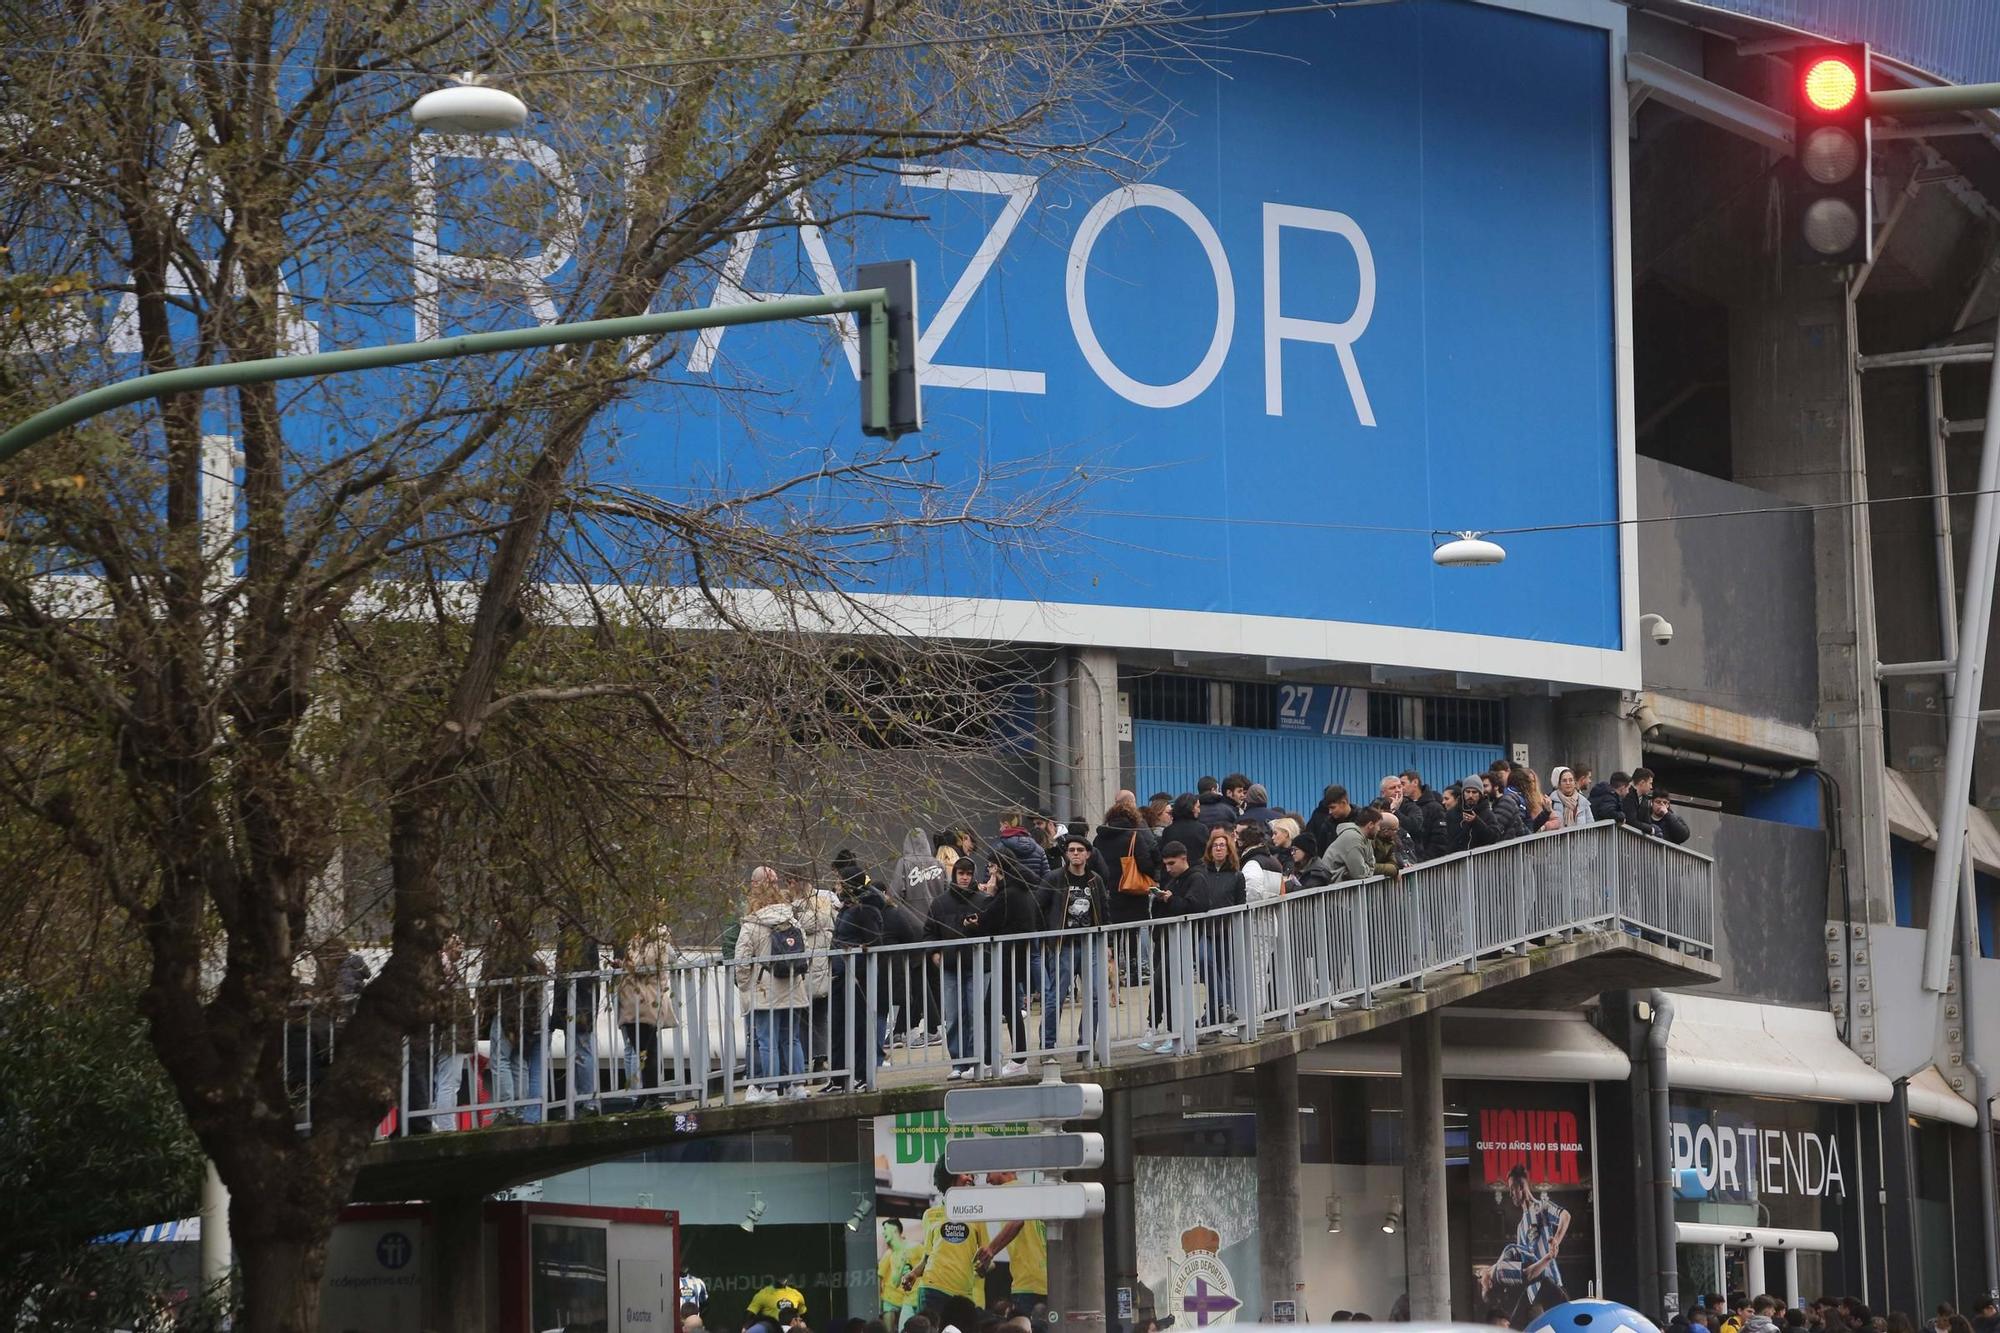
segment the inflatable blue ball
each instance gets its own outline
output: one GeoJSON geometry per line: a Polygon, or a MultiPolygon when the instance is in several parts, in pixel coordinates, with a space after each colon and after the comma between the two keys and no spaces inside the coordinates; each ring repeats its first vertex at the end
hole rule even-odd
{"type": "Polygon", "coordinates": [[[1656,1325],[1638,1311],[1619,1303],[1600,1299],[1577,1299],[1548,1310],[1528,1326],[1526,1333],[1661,1333],[1656,1325]]]}

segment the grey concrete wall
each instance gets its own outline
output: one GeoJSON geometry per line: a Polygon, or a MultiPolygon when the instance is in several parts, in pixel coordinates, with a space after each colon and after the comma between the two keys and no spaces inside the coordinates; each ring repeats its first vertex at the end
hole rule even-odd
{"type": "Polygon", "coordinates": [[[1821,928],[1826,919],[1827,861],[1824,835],[1821,831],[1682,807],[1693,835],[1687,846],[1715,857],[1718,926],[1717,955],[1724,973],[1718,984],[1700,989],[1702,994],[1799,1006],[1823,1006],[1827,999],[1827,974],[1821,928]]]}
{"type": "MultiPolygon", "coordinates": [[[[1818,697],[1812,518],[1807,512],[1641,524],[1639,529],[1640,611],[1663,614],[1676,629],[1672,643],[1662,646],[1641,640],[1646,685],[1693,701],[1799,724],[1812,722],[1818,697]]],[[[1636,473],[1639,514],[1646,518],[1762,508],[1785,503],[1771,494],[1640,456],[1636,473]]]]}

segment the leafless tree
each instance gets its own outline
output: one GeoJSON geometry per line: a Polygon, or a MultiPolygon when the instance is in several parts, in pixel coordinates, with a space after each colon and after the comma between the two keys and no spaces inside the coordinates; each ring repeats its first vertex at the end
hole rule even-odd
{"type": "MultiPolygon", "coordinates": [[[[726,810],[826,757],[981,742],[978,705],[940,714],[937,698],[979,699],[979,660],[903,636],[890,604],[853,595],[925,542],[990,543],[1030,554],[1079,483],[1057,463],[942,485],[911,441],[806,456],[789,436],[785,386],[739,375],[726,390],[676,380],[674,348],[599,344],[208,396],[180,395],[76,429],[8,466],[0,506],[0,791],[44,858],[5,862],[7,900],[50,908],[49,883],[81,888],[47,930],[130,932],[92,956],[108,967],[136,959],[155,1047],[194,1130],[230,1188],[247,1329],[311,1330],[331,1224],[395,1086],[401,1039],[434,1015],[444,935],[484,895],[619,880],[618,914],[644,915],[725,841],[726,810]],[[389,957],[362,994],[315,1093],[310,1133],[295,1129],[281,1050],[315,892],[341,848],[378,848],[389,957]],[[651,403],[736,416],[742,429],[803,461],[740,487],[723,476],[672,496],[632,489],[604,468],[630,423],[613,411],[643,386],[651,403]],[[215,508],[216,481],[241,466],[233,513],[215,508]]],[[[590,4],[387,0],[105,0],[11,8],[9,77],[0,85],[0,242],[6,243],[0,387],[8,418],[130,373],[284,354],[309,339],[392,342],[426,330],[545,318],[610,318],[707,300],[738,236],[910,209],[895,173],[973,155],[1034,171],[1128,165],[1144,143],[1093,138],[1077,108],[1100,91],[1153,0],[1068,5],[1051,0],[591,0],[590,4]],[[520,89],[540,112],[533,144],[419,143],[405,113],[413,97],[463,69],[520,89]]]]}

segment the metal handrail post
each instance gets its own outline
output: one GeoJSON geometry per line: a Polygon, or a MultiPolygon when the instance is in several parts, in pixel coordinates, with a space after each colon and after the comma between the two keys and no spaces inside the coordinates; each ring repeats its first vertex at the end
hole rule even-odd
{"type": "Polygon", "coordinates": [[[1374,981],[1374,960],[1372,954],[1371,930],[1365,897],[1357,890],[1349,889],[1349,895],[1355,909],[1355,950],[1358,961],[1358,974],[1356,979],[1361,989],[1363,1008],[1370,1009],[1375,1008],[1374,981]]]}
{"type": "Polygon", "coordinates": [[[867,1072],[865,1081],[860,1081],[860,1086],[873,1091],[878,1085],[880,1075],[878,1055],[881,1021],[879,968],[876,952],[866,949],[861,956],[865,962],[866,1030],[868,1042],[866,1057],[867,1072]]]}

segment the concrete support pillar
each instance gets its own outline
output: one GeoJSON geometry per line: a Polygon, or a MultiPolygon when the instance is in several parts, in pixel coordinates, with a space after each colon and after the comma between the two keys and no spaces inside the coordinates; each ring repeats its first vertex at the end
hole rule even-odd
{"type": "Polygon", "coordinates": [[[1104,1333],[1108,1326],[1104,1280],[1106,1272],[1106,1217],[1048,1223],[1048,1256],[1051,1309],[1060,1313],[1060,1323],[1065,1333],[1074,1328],[1080,1333],[1104,1333]]]}
{"type": "Polygon", "coordinates": [[[1446,1321],[1451,1315],[1445,1152],[1441,1014],[1435,1010],[1401,1024],[1401,1075],[1404,1164],[1404,1244],[1410,1303],[1409,1318],[1414,1321],[1446,1321]]]}
{"type": "Polygon", "coordinates": [[[431,1203],[431,1250],[425,1327],[440,1333],[485,1333],[490,1325],[486,1306],[490,1280],[486,1250],[483,1195],[470,1194],[441,1197],[431,1203]]]}
{"type": "Polygon", "coordinates": [[[1814,517],[1821,766],[1834,776],[1841,790],[1842,842],[1848,854],[1855,915],[1871,922],[1894,922],[1884,791],[1882,714],[1874,667],[1879,656],[1872,573],[1869,489],[1859,420],[1854,331],[1842,273],[1838,269],[1792,266],[1730,314],[1731,444],[1735,480],[1801,503],[1825,505],[1814,517]]]}
{"type": "Polygon", "coordinates": [[[1093,822],[1099,821],[1124,783],[1120,758],[1117,653],[1107,649],[1087,648],[1076,650],[1071,718],[1072,740],[1076,754],[1076,811],[1056,812],[1060,818],[1077,812],[1093,822]]]}
{"type": "Polygon", "coordinates": [[[1135,1315],[1139,1304],[1138,1293],[1134,1146],[1133,1141],[1132,1092],[1113,1089],[1106,1094],[1106,1111],[1103,1124],[1106,1160],[1101,1174],[1106,1196],[1103,1233],[1107,1326],[1130,1327],[1118,1319],[1117,1292],[1121,1287],[1133,1291],[1135,1315]]]}
{"type": "Polygon", "coordinates": [[[1545,776],[1556,763],[1575,768],[1579,763],[1593,767],[1596,780],[1607,780],[1614,771],[1628,772],[1643,763],[1639,726],[1627,716],[1631,710],[1620,690],[1579,690],[1562,695],[1556,709],[1559,754],[1552,756],[1549,763],[1535,765],[1545,776]]]}
{"type": "Polygon", "coordinates": [[[1266,1308],[1246,1314],[1254,1321],[1270,1320],[1272,1302],[1298,1299],[1303,1284],[1302,1258],[1300,1105],[1297,1055],[1260,1063],[1255,1069],[1256,1095],[1257,1206],[1261,1289],[1266,1308]]]}

